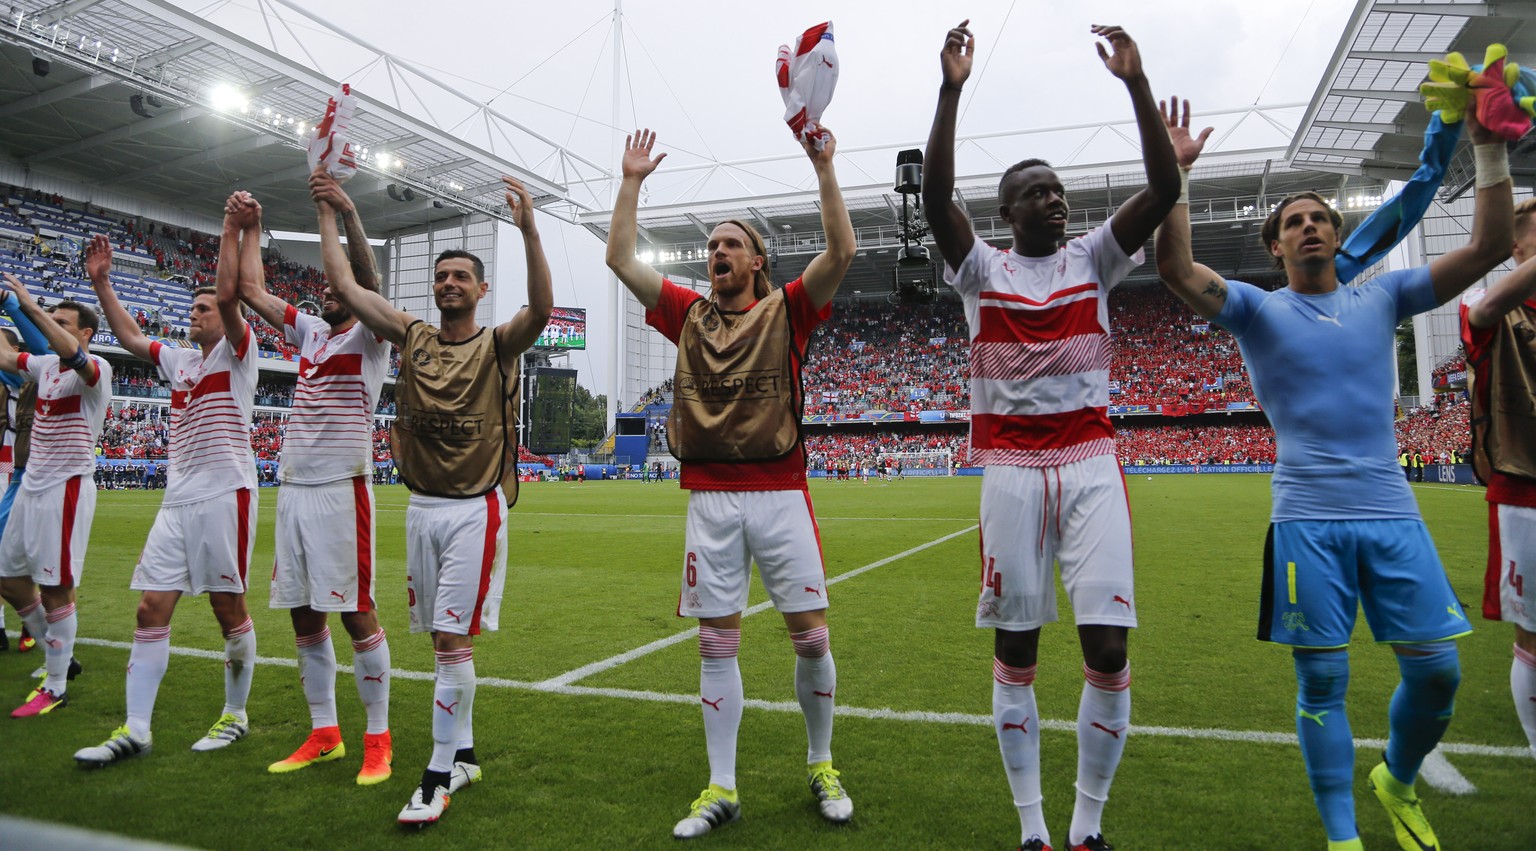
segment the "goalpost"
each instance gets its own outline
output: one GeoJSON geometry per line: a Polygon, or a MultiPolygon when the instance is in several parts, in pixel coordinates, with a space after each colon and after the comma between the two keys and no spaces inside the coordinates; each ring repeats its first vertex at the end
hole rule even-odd
{"type": "Polygon", "coordinates": [[[885,469],[889,469],[894,473],[896,464],[900,465],[901,475],[908,477],[928,477],[951,476],[954,472],[952,450],[942,449],[882,453],[877,462],[885,469]]]}

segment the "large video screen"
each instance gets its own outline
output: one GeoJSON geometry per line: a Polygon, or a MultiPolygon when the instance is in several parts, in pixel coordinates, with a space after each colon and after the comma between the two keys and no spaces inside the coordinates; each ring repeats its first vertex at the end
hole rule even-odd
{"type": "Polygon", "coordinates": [[[565,454],[571,450],[571,424],[577,370],[567,369],[534,367],[527,370],[524,397],[526,409],[524,416],[526,445],[533,454],[565,454]]]}
{"type": "Polygon", "coordinates": [[[582,308],[555,307],[552,311],[550,320],[540,337],[535,342],[535,347],[554,349],[569,349],[584,350],[586,338],[586,310],[582,308]]]}

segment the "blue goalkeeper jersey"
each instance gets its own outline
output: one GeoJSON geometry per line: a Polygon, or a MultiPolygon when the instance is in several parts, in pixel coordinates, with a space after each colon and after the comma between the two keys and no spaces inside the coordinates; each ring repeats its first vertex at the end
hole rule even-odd
{"type": "Polygon", "coordinates": [[[1395,329],[1402,320],[1436,306],[1428,266],[1382,274],[1357,286],[1342,286],[1326,295],[1303,295],[1288,289],[1267,292],[1247,283],[1229,280],[1226,304],[1213,321],[1236,336],[1257,398],[1276,431],[1277,457],[1272,486],[1272,521],[1335,519],[1419,519],[1418,506],[1398,464],[1395,431],[1395,329]]]}

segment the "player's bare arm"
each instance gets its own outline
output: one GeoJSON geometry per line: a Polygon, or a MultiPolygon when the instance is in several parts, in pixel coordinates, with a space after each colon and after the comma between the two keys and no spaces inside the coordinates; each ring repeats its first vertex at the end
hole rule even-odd
{"type": "Polygon", "coordinates": [[[1503,140],[1478,122],[1475,109],[1469,109],[1464,118],[1469,137],[1475,146],[1475,152],[1491,151],[1500,162],[1502,169],[1502,180],[1489,180],[1500,175],[1483,175],[1484,167],[1479,162],[1471,236],[1468,244],[1453,250],[1432,261],[1429,268],[1437,303],[1444,304],[1481,279],[1507,258],[1513,241],[1513,208],[1512,187],[1503,140]]]}
{"type": "Polygon", "coordinates": [[[409,314],[397,309],[376,291],[366,289],[359,285],[353,274],[347,254],[341,245],[334,202],[349,204],[351,199],[343,202],[339,184],[322,167],[310,175],[309,184],[312,197],[316,203],[324,269],[332,291],[340,302],[361,322],[378,336],[398,345],[403,344],[407,327],[416,320],[409,314]]]}
{"type": "Polygon", "coordinates": [[[1468,307],[1467,320],[1474,328],[1486,328],[1498,323],[1503,316],[1529,299],[1536,298],[1536,256],[1524,262],[1487,289],[1486,295],[1468,307]]]}
{"type": "Polygon", "coordinates": [[[967,215],[953,199],[954,185],[954,149],[959,99],[964,84],[971,72],[975,53],[975,39],[969,28],[967,19],[948,31],[941,55],[942,80],[936,112],[925,153],[923,166],[922,197],[928,209],[927,219],[936,244],[949,268],[958,268],[974,244],[974,234],[967,215]]]}
{"type": "Polygon", "coordinates": [[[363,288],[379,292],[382,286],[382,278],[378,270],[376,261],[362,222],[354,204],[338,183],[333,180],[328,199],[332,207],[340,216],[346,239],[347,252],[354,278],[363,288]]]}
{"type": "Polygon", "coordinates": [[[86,249],[86,270],[101,309],[110,329],[121,347],[138,358],[153,362],[151,351],[151,342],[143,333],[133,318],[122,305],[111,285],[108,275],[111,268],[112,251],[110,242],[105,235],[95,235],[86,249]]]}
{"type": "Polygon", "coordinates": [[[627,136],[622,161],[622,180],[616,199],[606,251],[606,264],[646,309],[653,309],[659,303],[663,279],[659,272],[636,256],[637,243],[639,194],[642,183],[668,154],[662,153],[652,159],[651,153],[656,140],[655,132],[645,128],[627,136]]]}
{"type": "Polygon", "coordinates": [[[800,143],[811,160],[817,177],[823,229],[827,239],[827,248],[811,260],[802,276],[802,284],[813,305],[819,310],[832,300],[856,254],[856,238],[834,168],[836,137],[823,125],[820,129],[825,135],[823,149],[817,150],[811,139],[801,139],[800,143]]]}
{"type": "MultiPolygon", "coordinates": [[[[1175,205],[1156,232],[1155,255],[1159,274],[1171,291],[1203,317],[1210,320],[1223,309],[1227,295],[1226,283],[1220,275],[1193,260],[1187,198],[1175,205]]],[[[1196,137],[1189,131],[1190,111],[1188,100],[1184,101],[1181,117],[1179,99],[1175,97],[1168,102],[1160,102],[1159,110],[1174,152],[1177,166],[1186,173],[1192,168],[1212,130],[1208,126],[1196,137]]]]}
{"type": "MultiPolygon", "coordinates": [[[[4,278],[7,286],[17,298],[24,315],[34,323],[47,339],[50,347],[60,358],[62,364],[72,368],[90,384],[94,385],[98,375],[98,369],[94,360],[83,356],[84,352],[81,342],[74,334],[62,327],[43,311],[25,285],[11,273],[5,273],[4,278]]],[[[13,348],[10,359],[0,359],[0,369],[14,372],[19,365],[13,348]]]]}
{"type": "Polygon", "coordinates": [[[523,183],[510,176],[503,176],[505,200],[512,212],[514,224],[523,236],[527,269],[528,303],[510,319],[495,329],[505,369],[515,369],[517,358],[536,341],[548,323],[553,307],[551,274],[536,225],[531,196],[523,183]]]}
{"type": "Polygon", "coordinates": [[[240,246],[245,224],[255,219],[255,230],[248,238],[256,240],[256,250],[259,251],[259,214],[243,205],[239,192],[227,199],[216,268],[216,299],[224,330],[225,337],[232,349],[238,352],[247,332],[240,305],[239,286],[240,246]]]}
{"type": "Polygon", "coordinates": [[[1147,178],[1147,187],[1134,195],[1114,213],[1109,226],[1122,250],[1129,255],[1141,248],[1167,216],[1180,194],[1180,179],[1172,145],[1149,83],[1144,73],[1138,46],[1121,27],[1096,25],[1092,28],[1093,34],[1108,42],[1113,51],[1107,51],[1102,41],[1095,44],[1099,56],[1109,71],[1124,82],[1130,95],[1137,123],[1147,178]]]}
{"type": "Polygon", "coordinates": [[[241,204],[251,210],[242,221],[242,240],[238,265],[238,287],[241,300],[269,325],[280,330],[284,327],[287,303],[267,291],[264,284],[264,268],[260,254],[260,241],[259,236],[261,209],[259,203],[248,192],[236,193],[241,204]],[[250,215],[254,215],[254,223],[247,225],[250,215]]]}

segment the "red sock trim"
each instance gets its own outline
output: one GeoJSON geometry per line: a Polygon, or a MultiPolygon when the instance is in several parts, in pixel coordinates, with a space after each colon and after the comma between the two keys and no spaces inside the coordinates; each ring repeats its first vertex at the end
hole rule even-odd
{"type": "Polygon", "coordinates": [[[168,641],[170,634],[170,626],[159,628],[138,628],[135,630],[134,637],[135,642],[144,643],[148,643],[162,641],[168,641]]]}
{"type": "Polygon", "coordinates": [[[1088,684],[1099,690],[1115,692],[1123,691],[1129,688],[1131,681],[1130,667],[1128,661],[1121,671],[1113,673],[1105,673],[1094,670],[1085,665],[1083,669],[1085,678],[1088,684]]]}
{"type": "Polygon", "coordinates": [[[306,636],[296,636],[295,643],[298,648],[306,648],[329,642],[331,637],[330,629],[326,627],[319,632],[306,636]]]}
{"type": "Polygon", "coordinates": [[[75,614],[76,610],[76,604],[72,602],[64,606],[47,613],[45,618],[48,623],[55,623],[75,614]]]}
{"type": "Polygon", "coordinates": [[[708,627],[700,627],[699,634],[699,646],[701,658],[734,658],[738,654],[740,642],[740,630],[720,629],[708,627]]]}
{"type": "Polygon", "coordinates": [[[473,647],[468,647],[459,650],[441,651],[436,651],[435,655],[437,664],[442,665],[449,665],[460,664],[472,661],[473,655],[473,647]]]}
{"type": "Polygon", "coordinates": [[[18,614],[23,617],[25,617],[35,611],[41,604],[41,597],[39,596],[30,604],[24,607],[17,609],[18,614]]]}
{"type": "Polygon", "coordinates": [[[1524,649],[1518,645],[1513,645],[1514,656],[1520,663],[1529,668],[1536,669],[1536,655],[1524,649]]]}
{"type": "Polygon", "coordinates": [[[231,630],[224,633],[224,637],[228,640],[236,638],[244,634],[252,632],[254,628],[252,621],[248,616],[243,622],[231,630]]]}
{"type": "Polygon", "coordinates": [[[804,632],[790,634],[796,655],[805,658],[820,658],[830,653],[829,632],[828,626],[824,625],[804,632]]]}
{"type": "Polygon", "coordinates": [[[1033,665],[1021,668],[1007,665],[998,659],[994,658],[994,665],[993,672],[995,681],[1001,684],[1011,686],[1032,686],[1036,674],[1037,666],[1033,665]]]}
{"type": "Polygon", "coordinates": [[[352,646],[355,652],[359,653],[371,651],[384,644],[386,639],[386,634],[384,629],[380,628],[376,633],[360,641],[354,640],[352,646]]]}

